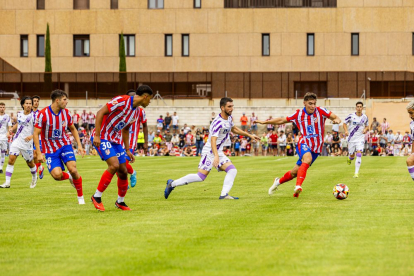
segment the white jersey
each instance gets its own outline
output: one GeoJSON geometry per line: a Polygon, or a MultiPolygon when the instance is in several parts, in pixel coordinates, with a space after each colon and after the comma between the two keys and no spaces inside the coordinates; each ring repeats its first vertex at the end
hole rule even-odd
{"type": "Polygon", "coordinates": [[[414,121],[411,121],[410,124],[411,134],[411,138],[414,139],[414,121]]]}
{"type": "Polygon", "coordinates": [[[363,133],[364,129],[369,125],[368,118],[364,113],[360,116],[356,115],[356,113],[352,113],[346,117],[345,122],[348,126],[349,130],[348,129],[349,133],[348,141],[351,142],[364,142],[365,140],[365,136],[363,133]]]}
{"type": "Polygon", "coordinates": [[[8,140],[7,133],[8,127],[11,126],[11,120],[9,115],[5,114],[4,115],[0,115],[0,141],[6,141],[8,140]]]}
{"type": "Polygon", "coordinates": [[[27,115],[24,114],[24,112],[18,112],[17,114],[17,118],[18,124],[16,133],[14,136],[13,141],[13,145],[18,146],[19,148],[28,150],[33,149],[33,139],[27,142],[25,141],[25,137],[32,136],[34,131],[35,117],[35,113],[31,112],[27,115]]]}
{"type": "Polygon", "coordinates": [[[212,153],[211,144],[211,138],[213,137],[217,137],[216,143],[217,149],[218,151],[222,151],[224,145],[226,141],[229,137],[231,130],[234,125],[233,119],[231,115],[230,117],[229,115],[228,120],[223,119],[220,113],[213,121],[210,126],[209,132],[209,136],[207,142],[204,146],[203,149],[202,154],[210,154],[212,153]]]}

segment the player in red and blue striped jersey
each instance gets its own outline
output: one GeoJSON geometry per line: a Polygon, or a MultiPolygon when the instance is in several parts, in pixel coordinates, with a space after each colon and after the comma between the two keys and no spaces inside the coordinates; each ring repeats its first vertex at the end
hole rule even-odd
{"type": "Polygon", "coordinates": [[[41,136],[42,148],[45,154],[48,169],[53,178],[58,181],[69,180],[72,185],[77,190],[78,204],[85,204],[82,189],[82,179],[76,168],[76,160],[70,140],[66,133],[67,129],[71,131],[78,145],[78,151],[83,157],[85,153],[82,147],[78,133],[73,124],[72,118],[69,112],[66,108],[68,101],[68,96],[63,90],[54,90],[51,94],[52,104],[40,111],[37,117],[34,131],[33,138],[36,149],[37,163],[41,163],[45,160],[41,151],[39,135],[41,136]],[[65,164],[70,174],[65,172],[65,164]]]}
{"type": "Polygon", "coordinates": [[[129,96],[125,95],[115,97],[98,111],[96,118],[96,127],[92,132],[92,142],[102,160],[106,161],[108,167],[103,174],[98,185],[96,192],[91,198],[94,205],[97,210],[101,211],[105,210],[103,205],[101,199],[103,193],[110,183],[115,173],[118,175],[118,198],[114,205],[121,210],[131,210],[125,203],[124,198],[128,188],[128,184],[126,162],[126,154],[131,160],[131,164],[135,160],[134,155],[130,152],[129,133],[130,125],[137,119],[140,110],[138,106],[146,107],[150,103],[153,93],[150,87],[146,85],[143,85],[138,88],[135,96],[129,96]],[[126,146],[124,150],[122,143],[126,146]]]}
{"type": "Polygon", "coordinates": [[[285,118],[276,118],[269,121],[257,121],[257,123],[279,125],[291,122],[295,124],[299,129],[302,135],[296,147],[299,158],[294,168],[286,173],[282,178],[276,178],[268,193],[272,195],[279,185],[289,181],[297,177],[296,184],[294,191],[294,197],[298,197],[302,190],[302,184],[306,177],[307,170],[317,158],[321,152],[323,143],[325,124],[326,118],[332,120],[334,124],[340,124],[341,122],[340,118],[336,115],[324,108],[316,106],[317,97],[316,94],[309,92],[305,94],[304,101],[304,108],[285,118]]]}

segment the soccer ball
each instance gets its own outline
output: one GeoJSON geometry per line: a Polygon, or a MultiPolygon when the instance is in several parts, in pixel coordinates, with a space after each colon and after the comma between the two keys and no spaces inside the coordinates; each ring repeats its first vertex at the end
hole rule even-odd
{"type": "Polygon", "coordinates": [[[337,184],[333,189],[333,194],[336,199],[342,200],[347,198],[349,193],[349,189],[346,185],[341,183],[342,184],[337,184]]]}

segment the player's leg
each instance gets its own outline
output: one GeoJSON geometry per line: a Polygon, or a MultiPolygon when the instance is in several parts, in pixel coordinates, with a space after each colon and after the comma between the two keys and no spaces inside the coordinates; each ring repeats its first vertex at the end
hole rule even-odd
{"type": "Polygon", "coordinates": [[[299,195],[302,191],[302,185],[306,177],[307,171],[313,162],[315,161],[319,154],[315,153],[314,153],[304,144],[302,144],[300,149],[302,153],[301,165],[299,162],[297,164],[299,167],[297,174],[296,182],[296,186],[294,192],[294,197],[299,197],[299,195]]]}
{"type": "Polygon", "coordinates": [[[275,178],[273,185],[270,187],[268,192],[270,196],[271,195],[275,192],[274,191],[278,189],[278,186],[282,184],[290,181],[296,178],[298,171],[300,166],[296,164],[293,169],[287,172],[280,178],[279,177],[275,178]]]}
{"type": "Polygon", "coordinates": [[[406,162],[408,171],[414,182],[414,153],[413,153],[407,158],[406,162]]]}
{"type": "MultiPolygon", "coordinates": [[[[39,178],[42,179],[43,179],[44,175],[44,166],[43,168],[42,163],[35,163],[36,169],[37,170],[39,174],[39,178]]],[[[37,155],[35,146],[34,145],[33,155],[33,159],[36,160],[37,155]]],[[[42,149],[41,144],[40,146],[41,152],[43,152],[42,149]]]]}
{"type": "MultiPolygon", "coordinates": [[[[68,160],[63,160],[69,172],[70,176],[69,180],[70,180],[72,185],[73,185],[77,192],[78,203],[81,204],[85,204],[83,193],[83,189],[82,178],[79,173],[77,169],[76,162],[75,160],[71,160],[67,161],[68,160]]],[[[67,154],[63,157],[66,158],[67,154]]]]}
{"type": "Polygon", "coordinates": [[[362,150],[358,150],[356,154],[355,171],[354,178],[358,178],[359,170],[361,165],[362,159],[362,150]]]}
{"type": "Polygon", "coordinates": [[[27,151],[21,151],[21,153],[27,164],[30,170],[32,177],[30,188],[35,188],[37,183],[37,179],[36,168],[34,161],[33,151],[31,150],[27,151]]]}
{"type": "MultiPolygon", "coordinates": [[[[131,175],[130,177],[131,187],[134,188],[137,182],[137,176],[136,178],[137,173],[136,172],[133,168],[129,162],[130,162],[130,160],[129,156],[126,155],[125,157],[126,159],[125,165],[126,167],[127,173],[131,175]]],[[[130,149],[130,151],[133,155],[134,153],[133,149],[130,149]]],[[[129,190],[129,185],[128,188],[129,190]]]]}
{"type": "MultiPolygon", "coordinates": [[[[20,154],[17,152],[14,153],[10,152],[9,157],[8,164],[6,168],[6,180],[4,184],[2,185],[0,185],[0,188],[10,188],[10,184],[12,175],[14,170],[14,165],[18,155],[20,154]]],[[[12,150],[12,147],[11,148],[12,150]]]]}
{"type": "Polygon", "coordinates": [[[355,157],[356,145],[355,143],[350,142],[348,146],[349,148],[348,147],[349,153],[349,155],[347,159],[347,164],[350,165],[351,165],[352,159],[353,161],[355,157]]]}
{"type": "Polygon", "coordinates": [[[119,168],[117,172],[118,179],[117,183],[118,189],[118,198],[115,204],[116,207],[122,210],[132,210],[125,204],[124,200],[128,189],[128,173],[127,171],[125,159],[124,159],[119,160],[119,168]]]}
{"type": "Polygon", "coordinates": [[[229,193],[234,183],[235,178],[237,174],[237,170],[235,167],[228,158],[224,155],[220,157],[220,164],[223,164],[220,166],[220,170],[225,171],[226,175],[224,181],[222,190],[219,199],[239,199],[238,197],[234,197],[229,195],[229,193]]]}
{"type": "Polygon", "coordinates": [[[7,150],[7,141],[1,141],[0,144],[0,173],[3,173],[3,167],[5,162],[5,158],[7,150]]]}

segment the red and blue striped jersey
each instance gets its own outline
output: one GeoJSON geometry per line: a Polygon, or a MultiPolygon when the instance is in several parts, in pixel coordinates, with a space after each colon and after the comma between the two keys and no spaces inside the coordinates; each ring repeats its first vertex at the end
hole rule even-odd
{"type": "Polygon", "coordinates": [[[324,135],[325,123],[326,119],[330,117],[331,112],[326,109],[322,107],[316,107],[314,113],[310,114],[307,113],[305,108],[297,111],[290,116],[286,117],[287,121],[295,123],[299,129],[302,135],[299,141],[299,144],[305,143],[313,153],[320,153],[322,150],[324,135]]]}
{"type": "Polygon", "coordinates": [[[47,153],[53,153],[64,146],[72,144],[66,132],[69,126],[73,124],[72,118],[68,110],[64,109],[60,110],[58,114],[55,114],[52,110],[50,105],[40,111],[37,116],[35,126],[36,128],[41,129],[41,139],[43,150],[47,153]]]}
{"type": "Polygon", "coordinates": [[[143,108],[138,107],[139,111],[137,114],[137,116],[136,120],[132,123],[131,124],[129,131],[130,145],[130,149],[135,150],[137,143],[138,136],[140,129],[140,125],[146,123],[147,121],[145,112],[143,108]]]}

